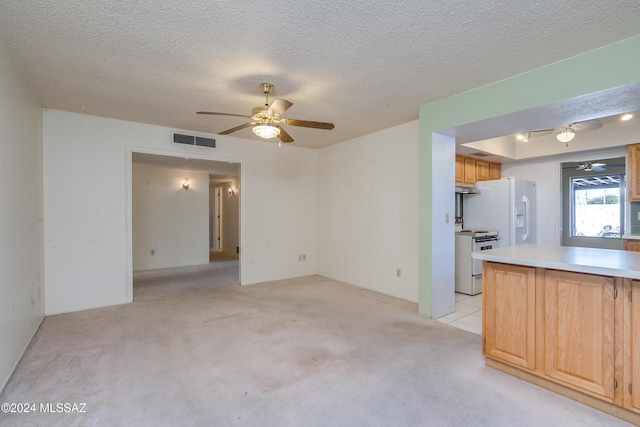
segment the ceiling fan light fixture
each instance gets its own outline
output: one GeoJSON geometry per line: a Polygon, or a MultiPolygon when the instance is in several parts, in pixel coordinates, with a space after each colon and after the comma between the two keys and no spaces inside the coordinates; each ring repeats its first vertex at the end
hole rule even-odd
{"type": "Polygon", "coordinates": [[[557,136],[558,141],[564,143],[566,147],[570,141],[575,137],[575,134],[573,130],[569,128],[564,128],[557,136]]]}
{"type": "Polygon", "coordinates": [[[622,122],[623,121],[627,121],[629,120],[634,116],[631,114],[626,114],[621,117],[622,122]]]}
{"type": "Polygon", "coordinates": [[[276,137],[280,135],[280,129],[272,124],[265,123],[254,126],[253,129],[254,134],[261,138],[266,139],[270,139],[276,137]]]}

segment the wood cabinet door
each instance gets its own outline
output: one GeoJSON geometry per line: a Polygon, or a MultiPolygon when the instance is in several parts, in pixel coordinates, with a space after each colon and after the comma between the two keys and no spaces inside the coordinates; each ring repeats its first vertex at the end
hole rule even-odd
{"type": "Polygon", "coordinates": [[[614,307],[614,278],[588,274],[551,270],[545,270],[545,305],[544,309],[545,353],[545,374],[571,387],[585,390],[612,401],[614,394],[614,334],[615,330],[614,307]]]}
{"type": "Polygon", "coordinates": [[[476,181],[490,180],[489,163],[484,161],[476,160],[475,163],[475,175],[476,181]]]}
{"type": "Polygon", "coordinates": [[[535,268],[523,266],[488,262],[484,261],[483,272],[483,330],[484,352],[487,357],[495,358],[513,365],[531,370],[535,370],[535,281],[536,277],[535,268]]]}
{"type": "Polygon", "coordinates": [[[490,179],[493,180],[500,179],[501,177],[501,164],[491,163],[489,165],[489,171],[490,179]]]}
{"type": "Polygon", "coordinates": [[[476,175],[475,160],[470,158],[464,158],[464,183],[473,184],[475,183],[476,179],[475,180],[476,175]]]}
{"type": "Polygon", "coordinates": [[[627,173],[626,177],[628,190],[628,199],[631,201],[640,201],[640,151],[640,144],[628,145],[628,158],[627,173]]]}
{"type": "Polygon", "coordinates": [[[625,299],[624,328],[624,371],[623,375],[624,379],[623,389],[624,397],[624,406],[632,410],[640,413],[640,281],[634,280],[629,280],[629,286],[625,288],[626,295],[622,295],[625,299]]]}
{"type": "Polygon", "coordinates": [[[464,183],[464,175],[465,177],[464,168],[464,158],[460,156],[456,156],[455,163],[455,182],[458,183],[464,183]]]}
{"type": "Polygon", "coordinates": [[[636,251],[640,252],[640,240],[632,239],[624,239],[624,249],[628,251],[636,251]]]}

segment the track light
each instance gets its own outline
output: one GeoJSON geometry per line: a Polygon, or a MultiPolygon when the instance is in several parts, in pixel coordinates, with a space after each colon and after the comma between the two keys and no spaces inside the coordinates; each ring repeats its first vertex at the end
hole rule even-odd
{"type": "Polygon", "coordinates": [[[527,132],[519,134],[516,135],[516,138],[521,141],[526,142],[528,142],[531,133],[532,132],[528,131],[527,132]]]}

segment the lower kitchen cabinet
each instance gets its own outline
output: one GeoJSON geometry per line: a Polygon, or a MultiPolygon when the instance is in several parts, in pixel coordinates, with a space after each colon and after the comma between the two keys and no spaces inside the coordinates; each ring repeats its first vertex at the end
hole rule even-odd
{"type": "Polygon", "coordinates": [[[514,374],[555,391],[578,400],[640,425],[640,280],[503,263],[484,260],[483,265],[483,353],[487,358],[487,364],[514,374]]]}
{"type": "Polygon", "coordinates": [[[633,251],[640,252],[640,240],[634,239],[623,239],[624,245],[624,249],[628,251],[633,251]]]}
{"type": "Polygon", "coordinates": [[[545,338],[544,349],[545,356],[544,373],[548,376],[564,383],[596,394],[612,401],[614,396],[614,279],[610,277],[554,270],[546,270],[544,280],[544,324],[545,338]]]}
{"type": "Polygon", "coordinates": [[[535,268],[505,264],[485,263],[483,274],[483,310],[483,325],[486,325],[483,341],[483,348],[485,355],[500,359],[514,365],[528,369],[535,369],[535,268]]]}
{"type": "Polygon", "coordinates": [[[634,411],[640,413],[640,281],[636,280],[627,280],[625,284],[625,291],[623,296],[625,300],[624,309],[624,352],[624,372],[623,377],[628,380],[623,384],[624,400],[624,406],[629,409],[634,411]]]}

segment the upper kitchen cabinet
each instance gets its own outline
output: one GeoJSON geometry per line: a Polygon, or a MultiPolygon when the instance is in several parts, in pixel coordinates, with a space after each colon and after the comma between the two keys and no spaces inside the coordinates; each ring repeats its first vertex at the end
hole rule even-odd
{"type": "Polygon", "coordinates": [[[634,144],[632,145],[628,145],[628,158],[627,173],[628,201],[640,201],[640,144],[634,144]]]}
{"type": "Polygon", "coordinates": [[[489,172],[490,180],[494,180],[501,179],[501,165],[497,163],[489,163],[489,172]]]}
{"type": "Polygon", "coordinates": [[[490,179],[489,168],[489,163],[484,161],[476,160],[475,165],[475,175],[476,181],[481,181],[488,180],[490,179]]]}
{"type": "Polygon", "coordinates": [[[464,183],[472,184],[476,182],[476,175],[475,160],[470,158],[464,158],[464,183]]]}
{"type": "Polygon", "coordinates": [[[455,164],[455,182],[458,183],[464,183],[464,158],[461,156],[456,155],[455,164]]]}
{"type": "Polygon", "coordinates": [[[455,182],[461,184],[473,184],[478,181],[501,179],[501,165],[497,163],[492,163],[463,156],[457,155],[456,156],[455,182]]]}

